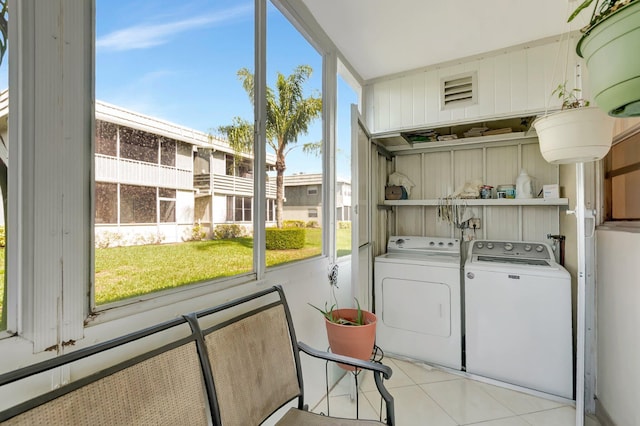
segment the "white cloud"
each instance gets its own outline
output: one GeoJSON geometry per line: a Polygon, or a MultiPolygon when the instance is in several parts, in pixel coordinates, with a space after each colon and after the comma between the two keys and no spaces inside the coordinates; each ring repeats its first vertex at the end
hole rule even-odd
{"type": "Polygon", "coordinates": [[[177,34],[198,28],[210,26],[249,14],[253,9],[251,4],[242,6],[217,12],[212,14],[178,21],[154,24],[144,24],[118,30],[105,35],[96,40],[96,47],[100,49],[117,50],[117,51],[148,48],[164,44],[170,41],[171,37],[177,34]]]}

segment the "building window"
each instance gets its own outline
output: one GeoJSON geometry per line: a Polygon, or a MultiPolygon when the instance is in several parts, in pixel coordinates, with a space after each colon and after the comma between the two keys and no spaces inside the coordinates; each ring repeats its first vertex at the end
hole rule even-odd
{"type": "Polygon", "coordinates": [[[640,220],[640,198],[638,194],[640,187],[640,131],[614,145],[605,159],[605,220],[640,220]]]}
{"type": "Polygon", "coordinates": [[[227,196],[227,211],[226,220],[230,222],[250,222],[252,219],[252,199],[249,197],[227,196]]]}
{"type": "Polygon", "coordinates": [[[158,164],[158,141],[156,136],[142,131],[125,127],[120,127],[120,157],[148,163],[158,164]]]}
{"type": "Polygon", "coordinates": [[[117,184],[111,183],[105,183],[97,182],[95,185],[95,224],[117,224],[118,220],[117,184]]]}
{"type": "Polygon", "coordinates": [[[312,209],[308,209],[308,218],[317,218],[318,216],[318,210],[314,208],[310,208],[312,209]]]}
{"type": "Polygon", "coordinates": [[[308,186],[307,189],[307,195],[317,195],[318,193],[318,187],[316,186],[308,186]]]}
{"type": "Polygon", "coordinates": [[[176,223],[176,190],[173,189],[159,188],[158,192],[159,198],[159,211],[160,215],[159,220],[160,223],[176,223]]]}
{"type": "Polygon", "coordinates": [[[160,164],[165,166],[176,167],[176,141],[174,140],[162,138],[160,142],[160,164]]]}
{"type": "Polygon", "coordinates": [[[95,150],[97,154],[107,155],[113,157],[117,157],[117,126],[114,124],[98,120],[96,124],[95,150]]]}
{"type": "Polygon", "coordinates": [[[271,222],[276,220],[275,217],[275,200],[273,199],[267,199],[266,202],[267,207],[266,210],[266,221],[270,221],[271,222]]]}
{"type": "Polygon", "coordinates": [[[148,224],[152,223],[156,223],[156,188],[130,185],[121,185],[120,195],[120,223],[136,223],[140,224],[144,223],[148,224]]]}

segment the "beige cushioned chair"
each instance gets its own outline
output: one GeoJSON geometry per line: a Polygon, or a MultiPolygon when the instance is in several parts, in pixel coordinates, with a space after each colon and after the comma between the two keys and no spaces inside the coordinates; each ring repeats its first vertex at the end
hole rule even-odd
{"type": "Polygon", "coordinates": [[[382,383],[391,376],[391,368],[380,363],[359,360],[313,349],[301,342],[297,342],[290,314],[282,288],[277,286],[218,307],[192,314],[189,320],[193,328],[201,328],[204,339],[204,350],[209,361],[213,380],[215,406],[212,415],[214,424],[228,426],[260,425],[276,411],[297,398],[297,407],[290,409],[277,424],[282,425],[394,425],[394,410],[393,399],[382,383]],[[386,405],[386,412],[381,414],[387,423],[372,420],[334,418],[309,412],[304,402],[303,379],[299,355],[300,351],[317,358],[342,363],[373,372],[375,383],[386,405]],[[234,312],[234,318],[228,318],[229,312],[234,312]],[[214,320],[216,316],[224,318],[214,320]]]}

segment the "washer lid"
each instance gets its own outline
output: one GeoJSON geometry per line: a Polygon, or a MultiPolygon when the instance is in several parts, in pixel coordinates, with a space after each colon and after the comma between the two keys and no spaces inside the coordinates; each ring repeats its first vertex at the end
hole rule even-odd
{"type": "Polygon", "coordinates": [[[551,265],[548,260],[538,259],[524,258],[512,257],[514,258],[504,257],[486,256],[478,255],[474,262],[491,262],[507,264],[525,265],[534,266],[545,266],[550,267],[551,265]]]}
{"type": "Polygon", "coordinates": [[[376,262],[380,262],[394,264],[411,264],[425,266],[430,266],[451,268],[460,269],[460,255],[446,254],[447,253],[437,254],[413,253],[408,253],[389,253],[377,256],[375,259],[376,262]]]}

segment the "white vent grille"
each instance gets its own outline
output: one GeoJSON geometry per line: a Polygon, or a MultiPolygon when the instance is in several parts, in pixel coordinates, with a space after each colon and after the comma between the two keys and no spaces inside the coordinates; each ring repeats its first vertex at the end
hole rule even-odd
{"type": "Polygon", "coordinates": [[[447,109],[463,107],[477,103],[477,73],[475,72],[454,76],[446,77],[441,80],[441,106],[443,110],[447,109]]]}

